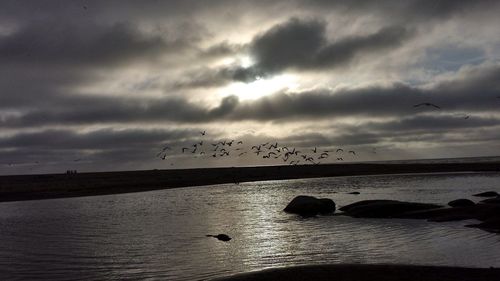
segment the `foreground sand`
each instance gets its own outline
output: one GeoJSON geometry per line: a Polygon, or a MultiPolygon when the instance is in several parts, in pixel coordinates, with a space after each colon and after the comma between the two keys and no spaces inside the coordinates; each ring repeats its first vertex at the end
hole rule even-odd
{"type": "Polygon", "coordinates": [[[325,280],[342,281],[447,281],[456,281],[460,280],[475,281],[496,281],[500,280],[500,269],[484,268],[437,267],[427,266],[395,265],[354,265],[331,265],[301,266],[284,268],[272,269],[242,274],[213,280],[222,281],[248,281],[259,280],[263,281],[270,280],[277,281],[282,280],[289,281],[308,280],[321,281],[325,280]]]}
{"type": "Polygon", "coordinates": [[[192,169],[176,170],[160,170],[117,172],[67,174],[28,175],[22,176],[0,176],[0,202],[83,196],[101,195],[144,191],[180,187],[254,181],[344,176],[413,173],[462,172],[500,172],[500,162],[488,162],[486,163],[454,163],[432,164],[374,164],[370,163],[350,164],[338,164],[252,167],[192,169]]]}

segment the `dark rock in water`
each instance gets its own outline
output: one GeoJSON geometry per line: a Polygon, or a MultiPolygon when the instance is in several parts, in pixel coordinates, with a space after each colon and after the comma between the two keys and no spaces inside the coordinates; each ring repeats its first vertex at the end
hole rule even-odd
{"type": "Polygon", "coordinates": [[[491,204],[474,204],[476,205],[461,207],[445,208],[426,210],[410,212],[405,213],[399,216],[399,218],[418,219],[426,219],[430,221],[440,222],[451,221],[465,220],[470,219],[475,219],[483,221],[497,217],[500,212],[500,206],[495,205],[491,204]]]}
{"type": "Polygon", "coordinates": [[[479,197],[495,197],[500,196],[497,192],[493,191],[487,191],[489,192],[484,192],[476,194],[472,195],[474,196],[479,197]]]}
{"type": "Polygon", "coordinates": [[[479,202],[482,202],[480,203],[493,204],[500,204],[500,195],[499,197],[486,199],[479,202]]]}
{"type": "Polygon", "coordinates": [[[452,207],[461,207],[474,206],[475,204],[474,202],[468,199],[459,199],[448,202],[450,203],[447,204],[452,207]]]}
{"type": "Polygon", "coordinates": [[[398,202],[399,201],[391,200],[364,200],[362,201],[356,202],[339,208],[340,211],[347,212],[351,209],[360,206],[362,206],[374,203],[394,202],[398,202]]]}
{"type": "Polygon", "coordinates": [[[232,238],[225,234],[220,234],[216,235],[205,235],[208,237],[213,237],[221,241],[222,241],[226,242],[231,240],[232,238]]]}
{"type": "Polygon", "coordinates": [[[326,214],[335,212],[336,206],[335,202],[331,199],[327,198],[321,198],[319,199],[318,199],[322,204],[319,211],[320,214],[326,214]]]}
{"type": "Polygon", "coordinates": [[[441,208],[442,206],[434,204],[430,204],[409,202],[396,201],[390,200],[368,200],[355,203],[357,206],[345,206],[344,208],[345,212],[348,216],[366,218],[396,218],[408,212],[441,208]]]}
{"type": "Polygon", "coordinates": [[[356,191],[354,192],[350,192],[347,194],[358,195],[361,193],[356,191]]]}
{"type": "Polygon", "coordinates": [[[496,233],[500,233],[500,218],[497,217],[497,218],[490,219],[478,224],[465,225],[467,226],[465,227],[470,227],[477,228],[490,232],[496,233]]]}
{"type": "Polygon", "coordinates": [[[297,214],[308,217],[309,216],[314,216],[318,214],[326,214],[335,212],[336,205],[333,200],[325,198],[320,199],[310,196],[297,196],[285,207],[284,211],[288,213],[292,213],[297,214]]]}

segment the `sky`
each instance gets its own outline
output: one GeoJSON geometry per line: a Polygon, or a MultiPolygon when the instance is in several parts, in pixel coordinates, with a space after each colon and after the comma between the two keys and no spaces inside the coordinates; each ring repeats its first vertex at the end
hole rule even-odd
{"type": "Polygon", "coordinates": [[[500,33],[499,1],[357,1],[244,1],[238,0],[188,1],[6,1],[0,2],[0,174],[60,173],[70,169],[82,172],[128,170],[291,164],[278,157],[261,158],[269,151],[257,155],[251,146],[267,143],[294,149],[315,160],[307,162],[296,155],[301,164],[500,155],[500,33]],[[215,158],[212,144],[220,143],[215,158]],[[219,156],[223,147],[230,155],[219,156]],[[318,158],[323,151],[328,151],[328,157],[318,158]],[[221,143],[236,140],[231,147],[221,143]]]}

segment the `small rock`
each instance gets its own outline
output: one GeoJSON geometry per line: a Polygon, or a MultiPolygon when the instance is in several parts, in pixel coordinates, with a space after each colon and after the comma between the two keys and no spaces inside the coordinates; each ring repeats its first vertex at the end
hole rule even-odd
{"type": "Polygon", "coordinates": [[[468,199],[459,199],[448,202],[450,203],[447,204],[452,207],[461,207],[474,206],[475,204],[474,202],[468,199]]]}
{"type": "Polygon", "coordinates": [[[480,203],[493,204],[500,204],[500,195],[499,197],[486,199],[479,202],[482,202],[480,203]]]}
{"type": "Polygon", "coordinates": [[[205,235],[208,237],[213,237],[221,241],[222,241],[226,242],[231,240],[232,238],[225,234],[220,234],[216,235],[205,235]]]}
{"type": "Polygon", "coordinates": [[[481,223],[477,224],[466,225],[466,227],[470,227],[477,228],[490,232],[495,233],[500,233],[500,218],[494,218],[485,221],[481,223]]]}
{"type": "Polygon", "coordinates": [[[479,194],[475,194],[472,196],[481,197],[495,197],[500,196],[497,192],[493,191],[486,191],[488,192],[477,193],[479,194]]]}

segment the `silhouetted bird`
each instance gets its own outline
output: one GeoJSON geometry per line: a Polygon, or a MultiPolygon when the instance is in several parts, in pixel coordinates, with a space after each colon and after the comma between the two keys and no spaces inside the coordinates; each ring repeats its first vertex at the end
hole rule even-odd
{"type": "Polygon", "coordinates": [[[242,141],[238,141],[237,144],[243,144],[243,142],[242,141]]]}
{"type": "Polygon", "coordinates": [[[202,131],[199,133],[203,136],[207,135],[206,134],[206,131],[202,131]]]}
{"type": "Polygon", "coordinates": [[[339,152],[343,152],[343,149],[340,148],[336,150],[337,154],[339,152]]]}
{"type": "Polygon", "coordinates": [[[440,109],[442,108],[436,105],[431,103],[425,102],[426,103],[422,103],[414,105],[413,107],[428,106],[434,107],[438,109],[440,109]]]}
{"type": "Polygon", "coordinates": [[[347,152],[352,154],[355,155],[356,155],[355,151],[354,151],[350,150],[352,151],[347,152]]]}
{"type": "Polygon", "coordinates": [[[205,235],[208,237],[212,237],[218,239],[218,240],[226,242],[231,240],[232,238],[225,234],[220,234],[216,235],[205,235]]]}

